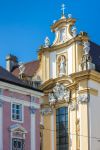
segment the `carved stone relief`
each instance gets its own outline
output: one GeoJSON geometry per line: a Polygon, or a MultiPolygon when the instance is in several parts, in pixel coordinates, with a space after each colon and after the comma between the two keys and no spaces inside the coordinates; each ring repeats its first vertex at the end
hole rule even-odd
{"type": "Polygon", "coordinates": [[[68,88],[64,88],[66,87],[62,84],[58,83],[56,83],[56,85],[53,89],[51,93],[49,93],[49,101],[51,105],[53,105],[57,102],[60,102],[64,100],[64,102],[65,100],[68,104],[70,96],[70,90],[68,88]]]}

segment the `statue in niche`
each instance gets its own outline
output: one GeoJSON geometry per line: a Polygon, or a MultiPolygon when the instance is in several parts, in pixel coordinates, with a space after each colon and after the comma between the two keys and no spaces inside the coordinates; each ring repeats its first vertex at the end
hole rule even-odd
{"type": "Polygon", "coordinates": [[[60,58],[59,67],[59,75],[61,76],[65,74],[66,72],[66,61],[65,56],[62,55],[60,58]]]}

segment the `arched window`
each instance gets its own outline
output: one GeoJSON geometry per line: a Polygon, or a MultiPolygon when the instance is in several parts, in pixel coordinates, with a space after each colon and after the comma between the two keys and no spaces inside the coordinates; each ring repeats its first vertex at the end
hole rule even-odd
{"type": "Polygon", "coordinates": [[[56,110],[56,144],[57,150],[68,150],[68,108],[66,107],[62,107],[56,110]]]}

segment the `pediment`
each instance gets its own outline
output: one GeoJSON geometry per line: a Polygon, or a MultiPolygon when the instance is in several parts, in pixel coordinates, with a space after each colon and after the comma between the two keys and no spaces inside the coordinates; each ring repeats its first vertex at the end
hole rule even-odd
{"type": "Polygon", "coordinates": [[[50,79],[43,83],[40,88],[42,90],[46,93],[50,92],[51,90],[52,92],[53,87],[57,84],[55,83],[59,83],[62,84],[66,87],[70,86],[72,84],[72,80],[67,76],[61,76],[63,77],[59,77],[54,79],[50,79]]]}
{"type": "Polygon", "coordinates": [[[15,124],[10,126],[10,131],[12,132],[16,132],[27,133],[26,129],[19,124],[15,124]]]}

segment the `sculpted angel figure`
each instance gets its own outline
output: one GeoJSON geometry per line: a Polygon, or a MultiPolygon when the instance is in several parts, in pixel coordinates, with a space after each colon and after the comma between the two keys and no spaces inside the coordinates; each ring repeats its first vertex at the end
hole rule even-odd
{"type": "Polygon", "coordinates": [[[47,36],[45,39],[45,47],[49,47],[50,45],[50,40],[47,36]]]}

